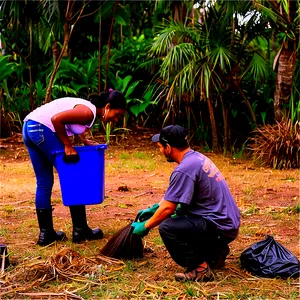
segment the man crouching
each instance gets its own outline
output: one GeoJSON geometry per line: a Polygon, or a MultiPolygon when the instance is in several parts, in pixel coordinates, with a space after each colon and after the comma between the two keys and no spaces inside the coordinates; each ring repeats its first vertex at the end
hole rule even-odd
{"type": "Polygon", "coordinates": [[[163,199],[149,208],[141,210],[138,214],[138,221],[133,223],[133,234],[144,236],[148,234],[149,230],[159,225],[159,232],[168,251],[175,262],[187,270],[183,273],[174,274],[177,281],[208,281],[212,279],[211,268],[218,268],[222,267],[229,252],[228,244],[237,237],[240,224],[240,213],[223,176],[211,160],[202,154],[191,149],[188,143],[186,130],[178,125],[171,125],[162,129],[160,133],[153,136],[152,141],[156,143],[160,150],[169,162],[174,162],[178,164],[171,175],[168,188],[163,199]]]}

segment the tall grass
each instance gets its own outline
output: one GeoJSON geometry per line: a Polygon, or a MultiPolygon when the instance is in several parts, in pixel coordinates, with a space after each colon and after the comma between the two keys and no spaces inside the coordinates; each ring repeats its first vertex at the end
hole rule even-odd
{"type": "Polygon", "coordinates": [[[255,136],[251,139],[253,144],[250,144],[250,148],[253,152],[255,161],[263,165],[277,169],[285,169],[300,168],[300,122],[296,121],[294,125],[291,119],[287,120],[283,119],[274,125],[269,125],[269,124],[255,130],[255,136]]]}

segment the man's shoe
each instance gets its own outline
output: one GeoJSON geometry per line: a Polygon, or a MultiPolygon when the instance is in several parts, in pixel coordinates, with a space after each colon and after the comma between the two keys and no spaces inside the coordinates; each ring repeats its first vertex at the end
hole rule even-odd
{"type": "Polygon", "coordinates": [[[188,281],[203,282],[210,281],[212,278],[213,277],[209,266],[208,267],[208,264],[206,268],[202,267],[201,266],[193,270],[184,272],[185,273],[177,273],[174,275],[176,281],[181,281],[183,282],[188,281]]]}

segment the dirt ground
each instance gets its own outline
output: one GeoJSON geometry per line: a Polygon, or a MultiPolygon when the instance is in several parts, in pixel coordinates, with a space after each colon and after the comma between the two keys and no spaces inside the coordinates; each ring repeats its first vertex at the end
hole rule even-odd
{"type": "MultiPolygon", "coordinates": [[[[204,153],[212,159],[223,174],[241,211],[242,215],[240,235],[230,246],[230,254],[227,259],[227,265],[239,268],[239,256],[249,245],[264,239],[266,235],[271,235],[299,258],[299,211],[295,211],[295,207],[299,209],[300,189],[300,177],[299,170],[290,170],[280,171],[256,166],[249,160],[231,158],[211,153],[204,153]]],[[[100,241],[86,242],[74,248],[79,251],[89,249],[87,254],[96,255],[114,233],[134,219],[139,209],[147,207],[159,201],[163,196],[168,183],[169,177],[176,164],[166,162],[157,149],[150,141],[152,132],[144,130],[141,132],[133,133],[123,139],[113,140],[105,154],[105,201],[100,205],[87,206],[88,221],[91,227],[101,227],[106,237],[100,241]],[[143,154],[149,164],[143,163],[143,154]]],[[[20,135],[1,141],[0,152],[0,243],[6,243],[10,252],[10,260],[15,266],[21,260],[39,251],[36,242],[38,235],[38,229],[34,205],[35,179],[28,156],[20,135]]],[[[152,271],[148,270],[147,276],[156,281],[173,278],[174,273],[182,270],[172,261],[162,244],[156,243],[158,232],[155,228],[145,239],[147,249],[152,250],[145,256],[156,266],[152,271]]],[[[67,236],[71,238],[72,226],[68,208],[62,204],[58,177],[56,173],[52,197],[55,230],[61,229],[66,232],[67,236]]],[[[72,244],[69,239],[66,243],[70,247],[72,244]]],[[[103,142],[102,138],[98,137],[97,142],[103,142]]],[[[143,276],[141,271],[139,276],[143,276]]]]}

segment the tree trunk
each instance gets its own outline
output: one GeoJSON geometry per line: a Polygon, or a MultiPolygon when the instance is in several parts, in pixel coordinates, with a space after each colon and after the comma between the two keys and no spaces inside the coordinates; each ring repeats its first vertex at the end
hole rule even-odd
{"type": "Polygon", "coordinates": [[[252,119],[255,125],[256,125],[256,117],[251,105],[251,104],[248,99],[239,85],[240,84],[235,84],[236,87],[239,92],[240,93],[248,108],[252,119]]]}
{"type": "Polygon", "coordinates": [[[293,48],[295,43],[290,43],[292,49],[287,49],[283,48],[279,54],[278,63],[278,67],[276,81],[276,86],[274,96],[274,113],[276,121],[280,122],[283,116],[283,104],[289,102],[292,91],[293,85],[293,81],[294,73],[296,62],[296,53],[293,48]]]}
{"type": "Polygon", "coordinates": [[[44,104],[49,102],[51,101],[52,87],[54,80],[55,77],[61,63],[62,59],[66,46],[66,42],[65,40],[62,49],[54,67],[54,69],[51,75],[47,89],[46,94],[45,101],[44,99],[44,104]]]}
{"type": "Polygon", "coordinates": [[[108,75],[109,65],[110,53],[112,41],[113,26],[114,24],[115,14],[118,3],[118,1],[115,1],[111,24],[109,37],[108,44],[108,49],[106,65],[105,83],[104,90],[107,91],[108,85],[108,75]]]}
{"type": "Polygon", "coordinates": [[[69,20],[66,20],[64,24],[64,43],[65,47],[64,48],[63,57],[68,57],[68,47],[69,49],[68,44],[70,39],[69,32],[69,20]]]}
{"type": "Polygon", "coordinates": [[[171,1],[170,7],[171,7],[173,18],[174,22],[179,22],[184,24],[186,20],[187,14],[187,9],[186,4],[182,1],[178,1],[174,0],[176,1],[171,1]]]}
{"type": "Polygon", "coordinates": [[[228,109],[226,106],[226,105],[223,100],[223,95],[221,94],[220,96],[220,100],[222,105],[222,109],[223,125],[223,136],[224,134],[223,141],[223,154],[226,155],[228,150],[228,134],[229,130],[228,123],[228,109]]]}
{"type": "MultiPolygon", "coordinates": [[[[45,101],[44,99],[44,104],[50,102],[51,100],[52,90],[52,86],[57,72],[61,63],[63,57],[68,46],[69,41],[71,37],[76,24],[82,15],[85,5],[83,5],[76,19],[71,27],[70,32],[66,35],[65,33],[63,46],[62,48],[55,64],[54,69],[51,75],[48,86],[46,92],[45,101]]],[[[68,0],[67,10],[65,16],[66,20],[65,26],[68,22],[69,25],[69,20],[71,20],[72,16],[73,6],[74,8],[75,1],[73,2],[70,0],[68,0]],[[70,6],[71,3],[72,3],[71,7],[70,6]]],[[[64,31],[66,28],[64,25],[64,31]]]]}
{"type": "Polygon", "coordinates": [[[32,21],[31,19],[29,24],[30,36],[30,49],[29,66],[29,77],[30,95],[30,110],[33,110],[35,107],[35,101],[33,93],[33,88],[32,71],[32,61],[33,43],[33,32],[32,21]]]}
{"type": "Polygon", "coordinates": [[[101,64],[102,56],[101,58],[102,44],[102,23],[101,10],[100,8],[99,19],[99,32],[98,39],[99,37],[99,42],[98,47],[99,45],[98,52],[99,50],[98,59],[98,90],[98,94],[100,94],[101,90],[101,64]]]}
{"type": "Polygon", "coordinates": [[[212,149],[214,152],[218,152],[219,151],[218,140],[217,128],[215,119],[214,114],[213,106],[210,98],[208,98],[206,99],[208,106],[209,112],[211,125],[212,129],[212,149]]]}
{"type": "Polygon", "coordinates": [[[53,62],[53,66],[54,68],[59,57],[60,51],[59,47],[56,40],[55,40],[52,46],[52,54],[53,62]]]}

